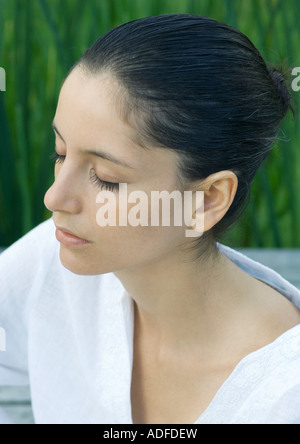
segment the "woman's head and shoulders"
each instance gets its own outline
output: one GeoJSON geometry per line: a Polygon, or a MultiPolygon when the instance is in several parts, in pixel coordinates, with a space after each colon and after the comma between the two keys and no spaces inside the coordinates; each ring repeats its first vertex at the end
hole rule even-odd
{"type": "MultiPolygon", "coordinates": [[[[221,374],[226,378],[241,359],[290,333],[300,322],[300,313],[294,304],[300,305],[300,294],[278,275],[216,242],[220,236],[239,216],[246,202],[255,173],[267,156],[276,137],[282,120],[290,106],[290,97],[281,74],[268,67],[249,39],[235,29],[207,18],[184,14],[153,17],[132,22],[114,29],[98,40],[74,66],[63,84],[53,125],[56,135],[57,164],[55,182],[45,196],[45,205],[53,212],[53,221],[46,222],[29,235],[28,239],[51,234],[54,257],[57,258],[58,243],[54,238],[54,221],[58,229],[61,262],[69,271],[61,269],[61,273],[97,276],[96,280],[120,281],[135,304],[138,360],[144,359],[142,349],[161,350],[152,358],[158,362],[174,358],[179,349],[187,356],[202,354],[214,367],[219,357],[221,374]],[[99,207],[98,192],[107,190],[115,195],[116,215],[120,215],[122,203],[117,199],[121,184],[126,183],[128,192],[140,192],[149,198],[151,191],[201,191],[204,195],[203,218],[203,235],[193,238],[185,237],[185,226],[125,226],[100,226],[96,217],[99,207]]],[[[47,255],[47,241],[42,254],[47,255]]],[[[132,200],[127,207],[128,212],[133,205],[132,200]]]]}
{"type": "MultiPolygon", "coordinates": [[[[98,274],[113,272],[122,279],[123,274],[131,286],[131,275],[149,278],[165,263],[164,273],[168,276],[168,266],[187,268],[195,269],[212,268],[220,262],[219,258],[230,256],[229,250],[218,248],[217,239],[238,218],[249,196],[250,186],[257,170],[267,156],[277,135],[282,120],[290,107],[290,95],[282,75],[273,68],[268,67],[249,39],[235,29],[208,18],[191,15],[171,14],[139,20],[117,27],[98,40],[81,58],[72,69],[62,88],[54,121],[58,158],[56,182],[46,195],[45,202],[54,215],[54,223],[89,241],[86,249],[79,250],[74,255],[61,245],[61,258],[66,267],[79,274],[98,274]],[[184,227],[152,227],[149,214],[149,224],[142,226],[99,227],[95,216],[97,189],[118,193],[120,183],[126,183],[128,192],[140,190],[150,198],[151,191],[198,190],[204,193],[203,235],[190,239],[184,236],[184,227]]],[[[255,286],[268,294],[273,291],[260,283],[256,275],[255,286]]],[[[117,219],[121,211],[120,204],[116,198],[117,219]]],[[[241,273],[244,277],[247,281],[249,273],[241,273]]]]}

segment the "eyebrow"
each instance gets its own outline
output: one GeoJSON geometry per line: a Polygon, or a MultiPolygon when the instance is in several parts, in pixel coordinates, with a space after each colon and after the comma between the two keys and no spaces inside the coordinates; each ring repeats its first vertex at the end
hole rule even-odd
{"type": "MultiPolygon", "coordinates": [[[[104,152],[100,150],[87,150],[89,151],[84,150],[80,153],[96,156],[108,161],[112,162],[120,166],[126,167],[131,169],[135,169],[136,168],[131,165],[127,163],[116,158],[110,154],[104,152]]],[[[64,143],[66,143],[64,139],[57,128],[54,122],[51,123],[52,128],[55,132],[61,139],[64,143]]]]}
{"type": "Polygon", "coordinates": [[[99,157],[103,159],[114,163],[120,166],[126,167],[132,169],[136,169],[133,166],[128,164],[122,160],[122,161],[109,154],[99,150],[95,151],[93,150],[89,150],[87,151],[83,150],[82,153],[99,157]]]}

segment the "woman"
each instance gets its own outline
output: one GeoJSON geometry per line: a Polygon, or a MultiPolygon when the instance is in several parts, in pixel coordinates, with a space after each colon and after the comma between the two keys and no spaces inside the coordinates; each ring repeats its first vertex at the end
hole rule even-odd
{"type": "Polygon", "coordinates": [[[276,273],[218,243],[219,236],[237,219],[245,204],[255,173],[269,152],[283,118],[290,107],[290,96],[282,75],[273,68],[269,68],[248,38],[233,28],[210,19],[193,15],[164,15],[139,20],[117,27],[96,41],[71,70],[62,87],[53,124],[56,137],[55,182],[45,195],[45,205],[53,214],[53,219],[42,224],[1,255],[1,325],[6,331],[6,351],[0,355],[0,384],[30,384],[36,423],[300,423],[300,292],[276,273]],[[138,200],[117,199],[121,184],[126,184],[128,194],[137,192],[151,200],[152,192],[192,192],[191,223],[174,224],[175,208],[169,205],[170,225],[143,223],[120,223],[120,214],[127,208],[128,215],[138,200]],[[194,198],[198,190],[204,197],[204,204],[194,198]],[[119,224],[109,223],[112,209],[119,224]],[[186,228],[194,232],[194,236],[186,236],[186,228]]]}

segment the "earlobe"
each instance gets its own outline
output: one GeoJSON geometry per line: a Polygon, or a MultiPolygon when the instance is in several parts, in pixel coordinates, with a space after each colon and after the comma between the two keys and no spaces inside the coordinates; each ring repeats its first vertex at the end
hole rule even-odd
{"type": "Polygon", "coordinates": [[[235,197],[238,185],[238,179],[235,173],[229,171],[223,171],[213,174],[201,182],[201,188],[204,192],[204,232],[208,231],[220,221],[225,215],[229,209],[235,197]]]}

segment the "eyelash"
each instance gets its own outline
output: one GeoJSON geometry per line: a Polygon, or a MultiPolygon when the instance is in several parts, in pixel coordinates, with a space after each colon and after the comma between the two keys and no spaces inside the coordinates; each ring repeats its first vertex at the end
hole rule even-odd
{"type": "Polygon", "coordinates": [[[90,174],[90,178],[91,182],[96,184],[101,190],[114,191],[118,191],[119,189],[119,183],[116,183],[104,181],[98,177],[94,169],[92,169],[90,174]]]}
{"type": "Polygon", "coordinates": [[[51,160],[57,164],[58,164],[62,163],[65,159],[66,156],[60,155],[56,152],[54,152],[54,153],[50,155],[50,160],[51,160]]]}
{"type": "MultiPolygon", "coordinates": [[[[118,191],[119,189],[119,183],[108,182],[103,180],[98,177],[94,169],[92,169],[90,173],[90,178],[91,182],[97,185],[101,190],[114,191],[118,191]]],[[[56,152],[54,152],[49,158],[57,164],[60,164],[64,162],[66,156],[60,155],[56,152]]]]}

